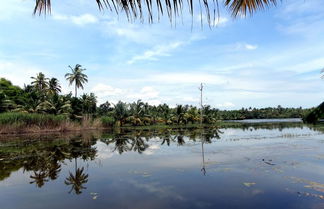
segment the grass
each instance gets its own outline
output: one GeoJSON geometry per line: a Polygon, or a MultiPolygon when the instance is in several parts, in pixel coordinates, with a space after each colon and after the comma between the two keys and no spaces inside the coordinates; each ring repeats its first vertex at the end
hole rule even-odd
{"type": "Polygon", "coordinates": [[[66,116],[60,115],[39,114],[20,113],[9,112],[0,114],[0,125],[12,125],[17,124],[25,126],[36,125],[40,127],[55,127],[61,125],[61,123],[67,120],[66,116]]]}
{"type": "Polygon", "coordinates": [[[55,129],[65,129],[69,124],[67,117],[62,115],[37,114],[9,112],[0,114],[0,133],[13,133],[32,132],[36,132],[44,130],[55,129]]]}
{"type": "Polygon", "coordinates": [[[0,134],[16,134],[27,133],[48,132],[52,132],[56,131],[58,132],[73,131],[77,131],[93,129],[99,129],[111,127],[115,124],[113,118],[107,117],[98,118],[94,119],[88,115],[86,115],[82,118],[81,122],[75,121],[70,120],[67,116],[61,115],[41,114],[31,113],[6,112],[8,113],[0,113],[0,134]]]}

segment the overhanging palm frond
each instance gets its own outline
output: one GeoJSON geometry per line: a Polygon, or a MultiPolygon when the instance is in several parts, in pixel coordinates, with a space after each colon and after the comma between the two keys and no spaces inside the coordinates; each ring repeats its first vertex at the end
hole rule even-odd
{"type": "Polygon", "coordinates": [[[271,5],[276,5],[278,0],[226,0],[225,2],[225,6],[229,8],[230,12],[231,12],[233,17],[237,17],[239,15],[245,16],[248,13],[252,14],[256,11],[261,10],[271,5]]]}
{"type": "MultiPolygon", "coordinates": [[[[156,11],[158,18],[166,13],[171,22],[173,18],[181,15],[184,8],[184,4],[187,4],[188,11],[193,17],[195,7],[198,7],[197,11],[202,15],[203,14],[205,15],[210,26],[211,24],[211,19],[216,19],[216,12],[219,16],[219,0],[195,0],[197,1],[189,0],[154,0],[156,1],[148,0],[95,0],[98,6],[99,10],[103,10],[107,9],[116,12],[117,14],[121,11],[124,12],[129,20],[140,18],[142,22],[144,20],[143,15],[145,12],[148,16],[147,20],[149,23],[153,23],[153,15],[156,11]]],[[[278,0],[223,0],[224,6],[228,8],[231,14],[235,17],[239,15],[245,15],[248,13],[252,14],[256,11],[264,8],[271,5],[276,5],[278,0]]],[[[51,12],[51,0],[35,0],[36,4],[34,10],[34,14],[39,13],[39,14],[51,12]]]]}

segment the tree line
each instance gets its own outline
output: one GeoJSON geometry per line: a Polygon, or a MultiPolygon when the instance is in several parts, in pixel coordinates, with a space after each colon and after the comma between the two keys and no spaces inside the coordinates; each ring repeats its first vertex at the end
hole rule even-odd
{"type": "MultiPolygon", "coordinates": [[[[8,80],[4,78],[0,78],[0,113],[9,112],[53,115],[64,116],[73,121],[79,121],[85,118],[95,119],[99,118],[103,126],[119,126],[130,125],[135,126],[160,124],[171,125],[175,124],[180,125],[195,124],[200,122],[201,112],[201,108],[194,106],[181,104],[171,107],[167,104],[151,105],[140,100],[130,103],[120,101],[114,105],[108,101],[102,104],[98,105],[97,98],[94,93],[84,93],[78,97],[78,89],[83,89],[86,82],[88,82],[88,77],[84,73],[85,69],[78,64],[73,67],[69,66],[71,72],[66,74],[65,77],[69,84],[74,86],[74,96],[72,93],[66,94],[61,94],[61,86],[58,78],[49,78],[41,72],[34,77],[30,77],[33,81],[22,88],[14,85],[8,80]]],[[[259,109],[253,108],[243,108],[239,110],[220,110],[205,104],[202,108],[203,114],[202,122],[206,124],[213,124],[220,120],[258,119],[265,118],[302,118],[310,109],[296,108],[284,108],[280,106],[272,108],[272,107],[259,109]]]]}

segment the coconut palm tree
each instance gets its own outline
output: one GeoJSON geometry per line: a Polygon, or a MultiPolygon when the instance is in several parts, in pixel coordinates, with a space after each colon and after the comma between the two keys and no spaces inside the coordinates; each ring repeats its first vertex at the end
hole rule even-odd
{"type": "Polygon", "coordinates": [[[61,92],[61,87],[57,78],[51,78],[49,81],[49,92],[53,94],[57,94],[61,92]]]}
{"type": "MultiPolygon", "coordinates": [[[[219,0],[201,0],[197,1],[187,0],[189,1],[179,0],[167,0],[163,1],[159,0],[152,1],[130,0],[95,0],[100,10],[108,9],[111,11],[115,11],[118,15],[119,11],[124,12],[130,21],[138,18],[144,22],[143,13],[148,15],[147,19],[150,24],[154,21],[154,13],[157,13],[158,19],[159,19],[161,15],[167,14],[170,20],[171,21],[182,14],[182,12],[185,8],[186,1],[189,8],[188,12],[193,16],[196,10],[200,13],[201,17],[207,17],[208,24],[211,25],[215,22],[214,20],[219,19],[220,9],[219,0]]],[[[248,13],[252,15],[255,11],[263,9],[268,6],[277,4],[278,0],[223,0],[222,3],[232,15],[234,17],[245,15],[248,13]]],[[[44,13],[51,12],[51,4],[53,0],[35,0],[34,14],[39,13],[39,14],[44,13]]]]}
{"type": "Polygon", "coordinates": [[[31,83],[35,89],[39,90],[40,92],[44,92],[44,90],[45,90],[48,88],[49,84],[48,79],[49,81],[49,79],[45,77],[45,75],[41,72],[40,72],[35,76],[37,77],[32,77],[30,78],[34,80],[31,83]]]}
{"type": "Polygon", "coordinates": [[[65,76],[65,78],[69,81],[69,85],[72,85],[74,82],[75,88],[75,97],[77,97],[77,89],[80,88],[84,89],[83,84],[87,82],[88,82],[87,75],[82,72],[86,70],[87,69],[81,68],[83,67],[79,64],[76,64],[74,68],[70,67],[72,66],[67,66],[71,69],[72,73],[67,73],[65,76]]]}

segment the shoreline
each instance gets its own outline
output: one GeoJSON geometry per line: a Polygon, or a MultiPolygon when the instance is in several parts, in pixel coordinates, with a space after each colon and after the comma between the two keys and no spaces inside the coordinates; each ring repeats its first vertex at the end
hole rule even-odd
{"type": "MultiPolygon", "coordinates": [[[[182,124],[176,125],[178,124],[170,125],[160,124],[141,126],[134,126],[130,125],[120,126],[113,126],[109,127],[97,126],[95,127],[91,126],[87,127],[77,126],[74,124],[73,126],[69,127],[62,125],[62,127],[50,128],[46,128],[37,126],[33,126],[24,128],[18,127],[8,127],[8,124],[4,127],[0,127],[0,137],[10,136],[31,135],[35,134],[40,135],[52,134],[73,133],[81,133],[87,131],[112,130],[119,129],[131,129],[135,130],[156,129],[165,129],[188,128],[201,128],[200,124],[182,124]]],[[[284,120],[279,122],[280,119],[275,122],[256,122],[254,123],[238,121],[220,121],[214,124],[203,124],[203,128],[232,128],[252,126],[260,127],[261,126],[271,124],[276,125],[285,124],[308,125],[300,121],[288,121],[284,120]]]]}

